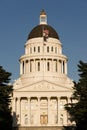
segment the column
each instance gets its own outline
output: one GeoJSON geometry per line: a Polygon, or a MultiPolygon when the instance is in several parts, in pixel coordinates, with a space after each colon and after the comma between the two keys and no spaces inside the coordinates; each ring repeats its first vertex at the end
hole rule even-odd
{"type": "Polygon", "coordinates": [[[50,125],[50,97],[48,97],[48,125],[50,125]]]}
{"type": "Polygon", "coordinates": [[[15,112],[16,110],[16,98],[13,98],[12,105],[12,111],[15,112]]]}
{"type": "Polygon", "coordinates": [[[40,67],[42,73],[43,71],[43,60],[41,58],[41,69],[40,67]]]}
{"type": "Polygon", "coordinates": [[[24,75],[26,72],[26,61],[24,61],[24,75]]]}
{"type": "Polygon", "coordinates": [[[67,76],[67,62],[65,62],[65,73],[67,76]]]}
{"type": "Polygon", "coordinates": [[[28,63],[30,61],[26,60],[25,69],[26,67],[26,72],[24,73],[28,73],[29,72],[28,63]]]}
{"type": "Polygon", "coordinates": [[[32,72],[32,61],[30,59],[30,72],[32,72]]]}
{"type": "Polygon", "coordinates": [[[40,97],[38,97],[38,125],[40,125],[40,97]]]}
{"type": "Polygon", "coordinates": [[[12,101],[12,108],[13,120],[13,124],[11,125],[16,126],[16,98],[14,97],[12,101]]]}
{"type": "Polygon", "coordinates": [[[61,72],[63,75],[63,61],[61,59],[61,72]]]}
{"type": "Polygon", "coordinates": [[[28,97],[28,123],[30,126],[30,116],[31,118],[30,114],[31,116],[30,104],[30,97],[28,97]]]}
{"type": "Polygon", "coordinates": [[[35,73],[36,71],[36,60],[34,58],[34,69],[33,67],[35,73]]]}
{"type": "Polygon", "coordinates": [[[57,98],[58,102],[57,106],[58,106],[57,110],[58,114],[57,113],[58,121],[58,126],[60,126],[60,97],[57,98]]]}
{"type": "Polygon", "coordinates": [[[59,63],[57,58],[57,71],[59,74],[59,63]]]}
{"type": "Polygon", "coordinates": [[[23,74],[22,66],[22,62],[20,60],[20,75],[23,74]]]}
{"type": "Polygon", "coordinates": [[[52,63],[53,71],[54,73],[55,71],[55,60],[53,58],[53,65],[52,63]]]}
{"type": "Polygon", "coordinates": [[[34,59],[32,59],[32,72],[34,72],[34,66],[35,68],[34,63],[34,59]]]}
{"type": "Polygon", "coordinates": [[[30,73],[30,60],[29,59],[28,67],[29,69],[28,69],[30,73]]]}
{"type": "Polygon", "coordinates": [[[20,98],[18,98],[17,101],[17,117],[18,121],[17,124],[20,124],[21,119],[20,108],[20,98]]]}
{"type": "Polygon", "coordinates": [[[41,71],[41,66],[42,68],[41,63],[41,59],[39,59],[40,63],[40,73],[41,71]]]}
{"type": "MultiPolygon", "coordinates": [[[[69,118],[69,116],[70,118],[69,113],[67,113],[67,123],[68,125],[71,124],[69,118]]],[[[71,103],[71,101],[70,97],[67,97],[67,103],[71,103]]]]}
{"type": "Polygon", "coordinates": [[[60,75],[62,72],[62,64],[61,66],[62,62],[60,58],[58,64],[59,64],[59,68],[58,68],[60,75]]]}
{"type": "Polygon", "coordinates": [[[45,72],[47,72],[47,63],[48,59],[46,59],[45,64],[45,72]]]}
{"type": "Polygon", "coordinates": [[[52,72],[52,58],[50,61],[50,72],[52,72]]]}
{"type": "Polygon", "coordinates": [[[52,66],[51,70],[53,73],[53,58],[52,61],[52,65],[50,66],[52,66]]]}

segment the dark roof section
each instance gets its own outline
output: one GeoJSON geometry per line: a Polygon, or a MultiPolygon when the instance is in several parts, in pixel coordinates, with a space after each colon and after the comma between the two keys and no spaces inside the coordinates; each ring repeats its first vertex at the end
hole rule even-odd
{"type": "Polygon", "coordinates": [[[43,37],[43,29],[45,29],[49,30],[49,37],[59,39],[59,37],[56,31],[55,32],[55,28],[54,30],[50,25],[46,25],[43,24],[39,25],[38,25],[32,29],[32,30],[28,36],[27,40],[34,38],[43,37]]]}

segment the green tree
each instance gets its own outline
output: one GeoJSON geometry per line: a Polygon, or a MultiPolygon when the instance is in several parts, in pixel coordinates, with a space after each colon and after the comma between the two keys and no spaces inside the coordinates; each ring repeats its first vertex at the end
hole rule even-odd
{"type": "Polygon", "coordinates": [[[5,71],[1,65],[0,68],[0,130],[11,130],[12,126],[12,122],[11,109],[10,105],[11,103],[11,99],[13,88],[13,87],[14,86],[10,85],[9,84],[11,73],[5,71]]]}
{"type": "Polygon", "coordinates": [[[70,103],[65,105],[65,109],[67,110],[70,115],[70,119],[71,121],[75,121],[76,125],[76,130],[87,130],[87,63],[82,62],[84,61],[79,61],[78,68],[79,75],[80,77],[78,82],[74,82],[74,86],[73,90],[74,88],[73,96],[73,100],[77,100],[76,101],[75,103],[70,103]]]}

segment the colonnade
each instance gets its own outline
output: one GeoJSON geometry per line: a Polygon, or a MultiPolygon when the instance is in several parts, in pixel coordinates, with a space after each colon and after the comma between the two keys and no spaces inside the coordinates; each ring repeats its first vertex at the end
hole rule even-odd
{"type": "Polygon", "coordinates": [[[14,114],[15,112],[16,119],[13,114],[14,121],[13,124],[14,126],[18,124],[25,126],[24,125],[30,126],[33,125],[33,126],[35,125],[39,126],[44,125],[54,125],[58,126],[67,125],[68,123],[68,115],[64,108],[64,105],[69,102],[71,102],[70,98],[66,97],[65,98],[61,97],[33,97],[35,98],[31,97],[25,97],[27,98],[19,97],[15,97],[17,98],[13,98],[12,104],[13,102],[13,108],[12,106],[13,110],[12,110],[14,114]],[[35,101],[37,102],[32,102],[32,100],[35,101]]]}
{"type": "Polygon", "coordinates": [[[38,59],[37,57],[37,59],[33,59],[20,61],[20,74],[25,74],[35,72],[42,71],[43,73],[43,69],[44,67],[44,72],[48,72],[48,71],[57,73],[62,74],[67,74],[67,62],[64,60],[59,59],[55,59],[49,58],[50,59],[44,58],[38,59]]]}

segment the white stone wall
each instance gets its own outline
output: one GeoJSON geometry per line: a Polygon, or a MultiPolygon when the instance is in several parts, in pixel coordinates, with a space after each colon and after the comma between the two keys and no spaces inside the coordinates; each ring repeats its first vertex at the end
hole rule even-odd
{"type": "Polygon", "coordinates": [[[64,105],[70,101],[70,98],[72,94],[72,88],[73,84],[71,80],[71,79],[68,78],[67,73],[67,57],[63,54],[62,53],[62,45],[60,41],[54,38],[48,38],[48,42],[43,42],[43,38],[35,38],[28,40],[25,45],[25,54],[20,57],[20,78],[15,81],[14,86],[12,105],[13,116],[14,118],[13,126],[15,126],[19,124],[21,126],[45,126],[43,125],[50,126],[59,126],[68,125],[68,115],[64,108],[64,105]]]}
{"type": "Polygon", "coordinates": [[[45,42],[44,43],[43,38],[35,38],[28,40],[25,45],[25,53],[24,55],[20,57],[20,74],[22,82],[24,85],[28,84],[30,82],[29,79],[29,77],[32,83],[32,80],[36,82],[37,81],[44,79],[42,78],[46,79],[45,78],[49,80],[51,79],[50,77],[52,77],[52,80],[54,80],[54,83],[56,78],[57,78],[57,80],[61,78],[62,77],[66,77],[67,73],[67,58],[66,56],[62,54],[62,46],[60,41],[54,38],[49,38],[47,42],[45,42]]]}

